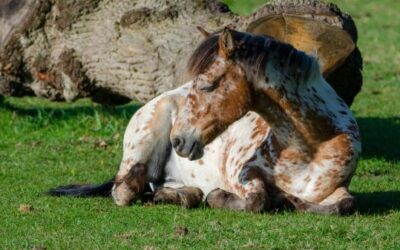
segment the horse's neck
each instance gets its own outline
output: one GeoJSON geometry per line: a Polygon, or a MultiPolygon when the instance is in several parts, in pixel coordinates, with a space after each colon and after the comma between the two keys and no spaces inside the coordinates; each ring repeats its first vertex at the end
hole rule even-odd
{"type": "Polygon", "coordinates": [[[256,96],[255,111],[261,115],[271,127],[274,135],[282,146],[286,148],[292,148],[301,151],[312,152],[316,150],[321,143],[328,140],[341,133],[347,133],[352,124],[355,124],[353,117],[346,104],[337,96],[335,92],[321,76],[314,78],[308,82],[299,85],[290,83],[270,85],[265,83],[256,85],[256,96]]]}

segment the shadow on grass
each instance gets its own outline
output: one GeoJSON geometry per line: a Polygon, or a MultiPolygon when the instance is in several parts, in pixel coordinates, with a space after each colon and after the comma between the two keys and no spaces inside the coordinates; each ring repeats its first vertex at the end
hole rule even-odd
{"type": "Polygon", "coordinates": [[[383,118],[371,117],[362,117],[356,119],[360,127],[362,137],[363,147],[362,152],[363,150],[362,156],[365,158],[382,158],[386,160],[395,161],[400,160],[400,117],[383,118]]]}
{"type": "MultiPolygon", "coordinates": [[[[373,117],[359,117],[357,120],[361,130],[363,145],[363,158],[381,158],[387,160],[396,161],[400,160],[400,117],[383,118],[373,117]]],[[[96,112],[100,112],[106,114],[129,120],[135,111],[136,112],[140,106],[139,104],[130,104],[117,107],[102,106],[98,105],[92,106],[56,107],[34,108],[24,108],[12,105],[5,101],[0,102],[0,107],[7,109],[20,115],[25,115],[33,117],[46,116],[57,119],[69,119],[79,115],[84,115],[93,116],[96,112]]]]}
{"type": "Polygon", "coordinates": [[[132,116],[141,106],[140,104],[135,104],[133,103],[115,107],[113,106],[107,106],[95,105],[64,107],[19,107],[9,103],[6,101],[0,101],[0,107],[16,113],[18,115],[34,117],[50,117],[53,119],[62,119],[67,120],[73,118],[77,116],[84,115],[93,116],[96,112],[100,112],[105,114],[122,118],[129,120],[132,116]]]}
{"type": "Polygon", "coordinates": [[[377,214],[385,214],[391,211],[400,211],[400,191],[386,191],[388,192],[383,192],[361,193],[352,193],[356,197],[357,203],[357,209],[358,213],[363,214],[368,214],[372,215],[377,214]]]}

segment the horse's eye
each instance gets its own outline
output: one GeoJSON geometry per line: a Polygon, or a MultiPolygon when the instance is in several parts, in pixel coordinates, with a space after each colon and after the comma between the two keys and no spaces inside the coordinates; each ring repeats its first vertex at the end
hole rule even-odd
{"type": "Polygon", "coordinates": [[[200,87],[199,89],[204,92],[211,92],[215,90],[218,86],[218,82],[214,82],[211,84],[206,84],[200,87]]]}
{"type": "Polygon", "coordinates": [[[207,81],[209,80],[204,80],[202,81],[200,77],[198,80],[198,88],[200,91],[207,92],[211,92],[218,88],[219,85],[221,80],[224,76],[224,74],[215,79],[211,82],[207,81]]]}

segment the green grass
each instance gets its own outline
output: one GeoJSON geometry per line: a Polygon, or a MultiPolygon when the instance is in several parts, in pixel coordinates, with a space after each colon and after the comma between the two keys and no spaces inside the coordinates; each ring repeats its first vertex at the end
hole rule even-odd
{"type": "MultiPolygon", "coordinates": [[[[145,206],[137,205],[126,208],[116,207],[110,199],[101,198],[87,199],[56,198],[44,196],[42,192],[59,184],[82,182],[101,182],[115,174],[122,152],[121,144],[124,131],[130,117],[139,106],[133,104],[116,108],[103,108],[85,100],[70,104],[58,104],[32,98],[6,98],[0,106],[0,249],[19,249],[39,247],[50,249],[122,249],[207,248],[241,248],[256,249],[265,248],[396,249],[400,248],[400,48],[399,15],[400,1],[388,0],[337,0],[338,5],[353,15],[359,28],[359,43],[365,59],[365,82],[363,90],[352,107],[362,131],[363,141],[363,156],[350,188],[357,197],[360,204],[359,211],[354,215],[347,217],[308,215],[288,212],[275,214],[248,214],[202,208],[193,210],[186,210],[172,206],[145,206]],[[30,204],[34,209],[30,212],[18,211],[20,204],[30,204]],[[188,228],[188,235],[178,236],[175,229],[183,226],[188,228]],[[105,140],[109,146],[105,149],[98,146],[100,140],[105,140]]],[[[245,14],[262,1],[252,4],[243,0],[233,2],[233,8],[245,14]]]]}

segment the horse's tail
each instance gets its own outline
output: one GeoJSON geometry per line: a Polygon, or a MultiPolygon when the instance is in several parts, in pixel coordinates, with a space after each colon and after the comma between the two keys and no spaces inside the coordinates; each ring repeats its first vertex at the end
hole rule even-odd
{"type": "Polygon", "coordinates": [[[76,185],[72,184],[72,185],[59,186],[55,188],[49,190],[46,194],[53,196],[65,196],[82,197],[105,196],[109,196],[111,195],[111,191],[114,184],[114,178],[102,184],[96,185],[90,185],[86,184],[80,185],[76,185]]]}

